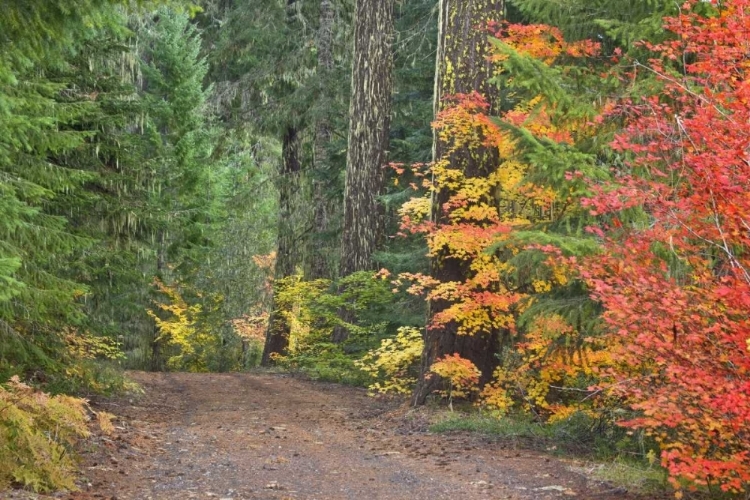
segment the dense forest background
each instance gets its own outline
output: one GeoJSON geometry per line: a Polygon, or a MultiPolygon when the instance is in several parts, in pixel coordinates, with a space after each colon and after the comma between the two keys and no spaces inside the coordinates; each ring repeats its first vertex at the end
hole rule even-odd
{"type": "MultiPolygon", "coordinates": [[[[492,418],[518,418],[549,426],[569,425],[583,438],[609,443],[632,458],[662,466],[679,496],[685,487],[740,495],[750,482],[750,219],[748,147],[750,143],[750,2],[743,0],[669,2],[657,0],[314,0],[198,1],[8,0],[0,18],[0,366],[1,398],[24,414],[44,414],[46,408],[18,403],[31,385],[57,395],[124,390],[123,370],[243,371],[261,364],[411,397],[416,405],[435,399],[471,402],[492,418]]],[[[66,485],[48,471],[24,475],[0,467],[0,473],[39,489],[66,485]]],[[[22,448],[9,437],[20,424],[0,414],[0,450],[22,448]]]]}

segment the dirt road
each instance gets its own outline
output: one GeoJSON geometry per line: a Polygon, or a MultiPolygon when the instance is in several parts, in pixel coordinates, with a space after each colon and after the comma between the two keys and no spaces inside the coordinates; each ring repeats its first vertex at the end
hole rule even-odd
{"type": "Polygon", "coordinates": [[[390,403],[367,397],[363,390],[301,380],[281,375],[234,374],[157,374],[135,373],[131,376],[144,387],[145,396],[129,400],[98,403],[99,408],[118,415],[117,432],[84,454],[84,490],[67,497],[76,500],[104,499],[137,500],[223,499],[270,500],[295,499],[319,500],[422,499],[609,499],[633,497],[571,471],[567,463],[533,452],[511,449],[475,435],[433,435],[425,431],[424,413],[411,413],[390,403]]]}

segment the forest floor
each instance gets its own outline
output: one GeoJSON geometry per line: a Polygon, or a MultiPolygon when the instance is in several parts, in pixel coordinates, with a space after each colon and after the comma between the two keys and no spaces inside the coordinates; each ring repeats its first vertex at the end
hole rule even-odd
{"type": "MultiPolygon", "coordinates": [[[[401,402],[368,397],[362,389],[309,381],[280,374],[172,374],[131,372],[130,376],[144,388],[144,395],[92,402],[93,408],[117,414],[115,434],[93,438],[84,451],[82,491],[54,497],[75,500],[175,500],[190,499],[245,500],[430,499],[491,499],[538,500],[568,498],[604,500],[641,497],[588,477],[580,463],[518,448],[491,438],[466,433],[432,434],[427,429],[434,410],[412,409],[401,402]]],[[[7,498],[30,498],[17,491],[7,498]]]]}

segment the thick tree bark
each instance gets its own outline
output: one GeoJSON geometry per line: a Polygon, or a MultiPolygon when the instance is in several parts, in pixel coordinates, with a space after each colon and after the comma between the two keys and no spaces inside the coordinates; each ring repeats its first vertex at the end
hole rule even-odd
{"type": "Polygon", "coordinates": [[[318,32],[318,65],[317,69],[321,86],[320,107],[323,111],[316,124],[314,143],[314,160],[312,176],[313,215],[311,236],[308,240],[308,246],[309,264],[306,279],[333,278],[335,273],[330,259],[331,249],[325,244],[327,234],[330,230],[330,216],[331,208],[326,191],[326,183],[323,179],[330,167],[328,148],[333,135],[330,122],[326,114],[331,105],[327,87],[329,84],[328,79],[333,68],[333,43],[334,13],[332,0],[321,0],[320,9],[320,24],[318,32]]]}
{"type": "MultiPolygon", "coordinates": [[[[486,59],[491,47],[486,27],[489,22],[502,22],[504,14],[504,0],[440,0],[439,33],[435,87],[435,114],[446,106],[446,96],[462,93],[480,92],[489,102],[493,113],[499,111],[499,90],[489,82],[493,74],[494,65],[486,59]]],[[[475,335],[458,335],[455,323],[439,328],[428,329],[425,336],[425,346],[422,357],[421,373],[413,398],[414,404],[423,404],[426,398],[440,382],[437,377],[426,378],[432,364],[439,358],[447,354],[458,353],[461,357],[471,360],[482,373],[480,384],[488,382],[498,364],[497,355],[501,332],[489,330],[475,335]]],[[[498,167],[499,161],[496,149],[482,147],[456,151],[449,156],[452,168],[461,168],[468,177],[486,176],[498,167]]],[[[469,271],[465,262],[443,255],[436,255],[431,262],[431,275],[441,281],[466,281],[469,271]]],[[[439,225],[447,220],[441,208],[453,193],[444,189],[434,195],[432,210],[432,220],[439,225]]],[[[435,160],[443,158],[450,147],[435,135],[433,154],[435,160]]],[[[446,301],[436,301],[429,304],[429,318],[451,305],[446,301]]]]}
{"type": "Polygon", "coordinates": [[[299,189],[301,165],[300,160],[300,139],[296,128],[290,125],[287,129],[282,141],[282,158],[278,180],[279,200],[278,233],[277,237],[278,243],[274,274],[275,280],[273,293],[274,297],[261,364],[267,366],[273,362],[272,354],[284,354],[288,346],[290,330],[286,320],[278,309],[276,298],[283,285],[281,279],[293,275],[299,260],[294,222],[295,202],[299,189]]]}
{"type": "MultiPolygon", "coordinates": [[[[348,144],[340,275],[344,276],[373,267],[373,257],[381,232],[382,216],[378,201],[383,182],[383,168],[386,163],[391,117],[393,82],[393,57],[391,44],[393,36],[393,0],[356,0],[354,51],[348,144]]],[[[333,334],[333,342],[343,342],[348,336],[348,330],[338,327],[333,334]]]]}
{"type": "Polygon", "coordinates": [[[381,218],[377,198],[382,189],[383,177],[382,169],[386,163],[391,114],[392,90],[392,74],[393,0],[357,0],[355,19],[355,34],[349,133],[345,190],[345,206],[340,275],[345,276],[354,272],[373,268],[372,256],[376,248],[380,232],[381,218]]]}

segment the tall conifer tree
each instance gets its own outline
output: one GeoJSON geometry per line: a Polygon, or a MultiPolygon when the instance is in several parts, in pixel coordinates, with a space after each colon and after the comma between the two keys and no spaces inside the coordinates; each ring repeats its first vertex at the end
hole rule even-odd
{"type": "MultiPolygon", "coordinates": [[[[346,276],[355,272],[372,269],[374,255],[383,229],[382,212],[378,199],[382,191],[384,175],[383,171],[387,158],[391,118],[393,83],[393,65],[392,42],[394,25],[392,0],[373,1],[359,0],[356,3],[349,132],[342,235],[340,275],[346,276]]],[[[333,342],[343,342],[348,336],[348,331],[340,327],[333,332],[333,342]]]]}
{"type": "Polygon", "coordinates": [[[344,210],[344,221],[340,275],[345,276],[357,271],[372,269],[373,255],[380,235],[381,219],[377,198],[382,189],[383,175],[382,169],[386,163],[391,116],[393,81],[392,71],[393,0],[378,1],[358,0],[355,13],[354,58],[352,72],[352,95],[349,114],[350,118],[344,210]]]}
{"type": "Polygon", "coordinates": [[[66,154],[81,146],[95,131],[81,126],[81,122],[97,112],[97,106],[92,97],[75,91],[71,84],[70,57],[101,27],[111,22],[110,2],[95,0],[56,1],[12,0],[4,3],[0,20],[0,162],[0,376],[32,366],[43,369],[52,367],[51,359],[42,353],[55,355],[54,350],[59,347],[59,335],[64,326],[80,322],[81,316],[77,300],[87,288],[66,276],[67,261],[74,251],[90,245],[90,240],[74,235],[64,218],[51,212],[50,205],[76,191],[90,176],[66,163],[66,154]]]}
{"type": "MultiPolygon", "coordinates": [[[[279,210],[277,226],[277,247],[274,274],[274,298],[285,284],[284,279],[295,274],[297,267],[302,263],[301,246],[302,239],[299,228],[300,220],[308,220],[301,213],[301,205],[302,136],[306,123],[305,109],[292,108],[286,111],[282,119],[282,124],[279,130],[282,135],[282,157],[279,163],[279,174],[277,178],[277,187],[279,195],[279,210]]],[[[264,366],[273,363],[273,355],[284,353],[288,345],[289,327],[286,318],[274,301],[269,321],[264,349],[261,362],[264,366]]],[[[286,24],[288,29],[299,26],[302,5],[295,0],[288,0],[286,8],[286,24]]],[[[288,95],[298,90],[303,82],[290,79],[287,85],[282,85],[280,89],[288,95]]],[[[291,71],[295,74],[301,68],[293,67],[291,71]]]]}
{"type": "MultiPolygon", "coordinates": [[[[499,90],[490,82],[495,66],[488,59],[491,47],[486,26],[491,22],[502,22],[504,14],[504,0],[441,0],[440,4],[437,67],[435,82],[435,114],[447,105],[446,97],[460,93],[465,94],[477,92],[483,95],[490,105],[490,112],[497,114],[500,108],[499,90]]],[[[473,335],[458,335],[456,325],[450,325],[427,330],[420,377],[414,396],[415,403],[422,404],[438,382],[436,377],[426,377],[432,365],[438,358],[455,353],[473,362],[482,373],[484,383],[489,380],[497,363],[498,338],[501,332],[493,330],[473,335]]],[[[486,176],[498,167],[499,160],[496,149],[487,147],[465,148],[452,151],[449,143],[436,136],[433,155],[435,161],[449,154],[450,167],[461,169],[467,177],[486,176]]],[[[465,263],[446,254],[433,255],[431,266],[431,275],[442,282],[464,282],[469,271],[465,263]]],[[[432,220],[437,224],[445,221],[446,215],[443,211],[443,205],[452,195],[449,189],[444,189],[434,195],[432,210],[432,220]]],[[[450,306],[447,301],[441,300],[429,304],[430,317],[450,306]]]]}
{"type": "Polygon", "coordinates": [[[325,179],[326,175],[332,168],[329,150],[333,135],[330,113],[332,106],[331,76],[334,68],[333,45],[335,14],[332,0],[321,0],[317,43],[318,59],[317,70],[320,95],[318,105],[322,113],[317,119],[314,132],[312,186],[312,224],[307,251],[309,263],[306,277],[310,279],[332,278],[334,274],[330,264],[329,249],[324,237],[331,229],[333,208],[329,202],[325,179]]]}

